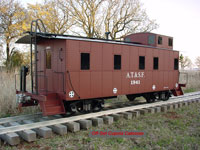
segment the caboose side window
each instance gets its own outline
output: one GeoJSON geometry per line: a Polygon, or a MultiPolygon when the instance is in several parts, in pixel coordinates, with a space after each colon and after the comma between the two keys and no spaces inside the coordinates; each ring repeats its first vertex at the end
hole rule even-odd
{"type": "Polygon", "coordinates": [[[149,35],[148,38],[148,44],[152,44],[151,45],[155,44],[155,35],[149,35]]]}
{"type": "Polygon", "coordinates": [[[153,62],[153,68],[154,70],[158,70],[159,62],[159,58],[158,57],[154,57],[153,62]]]}
{"type": "Polygon", "coordinates": [[[170,38],[168,40],[168,46],[173,46],[173,40],[174,39],[170,38]]]}
{"type": "Polygon", "coordinates": [[[158,38],[158,44],[162,44],[162,37],[160,35],[158,38]]]}
{"type": "Polygon", "coordinates": [[[145,56],[139,56],[139,69],[140,69],[144,70],[145,68],[145,56]]]}
{"type": "Polygon", "coordinates": [[[178,59],[176,57],[174,60],[174,70],[178,70],[178,59]]]}
{"type": "Polygon", "coordinates": [[[114,70],[120,70],[121,68],[121,55],[114,55],[114,70]]]}
{"type": "Polygon", "coordinates": [[[90,68],[90,54],[88,53],[81,53],[81,70],[89,70],[90,68]]]}
{"type": "Polygon", "coordinates": [[[51,69],[51,51],[47,50],[46,51],[46,69],[51,69]]]}

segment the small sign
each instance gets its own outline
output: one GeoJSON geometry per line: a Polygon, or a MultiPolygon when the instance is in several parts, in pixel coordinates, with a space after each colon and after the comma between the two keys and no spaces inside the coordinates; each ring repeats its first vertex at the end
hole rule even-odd
{"type": "Polygon", "coordinates": [[[69,97],[72,98],[73,98],[75,94],[74,95],[74,91],[70,91],[69,93],[69,97]]]}
{"type": "Polygon", "coordinates": [[[178,88],[178,83],[177,84],[176,82],[175,87],[178,88]]]}
{"type": "Polygon", "coordinates": [[[153,84],[152,89],[155,90],[156,88],[155,84],[154,86],[153,84]]]}
{"type": "Polygon", "coordinates": [[[113,91],[114,94],[118,93],[117,92],[117,88],[114,88],[113,91]]]}

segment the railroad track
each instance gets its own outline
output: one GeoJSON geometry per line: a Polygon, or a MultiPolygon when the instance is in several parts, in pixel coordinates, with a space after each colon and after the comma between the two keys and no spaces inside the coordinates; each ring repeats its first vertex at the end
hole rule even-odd
{"type": "Polygon", "coordinates": [[[60,135],[67,134],[68,131],[72,132],[76,132],[82,129],[89,129],[92,125],[97,126],[101,126],[105,123],[108,124],[112,124],[113,121],[117,120],[121,117],[125,117],[127,119],[132,119],[133,117],[137,117],[141,114],[152,113],[163,111],[163,112],[181,107],[184,105],[187,105],[193,102],[200,102],[200,92],[195,92],[189,93],[183,96],[175,97],[170,98],[168,101],[160,101],[153,103],[147,103],[140,105],[133,105],[133,103],[124,104],[124,102],[120,103],[117,103],[114,107],[120,106],[120,108],[114,108],[109,106],[104,110],[100,112],[85,114],[78,115],[65,118],[63,118],[59,115],[49,116],[44,118],[41,113],[30,115],[25,115],[13,117],[3,118],[0,119],[0,139],[1,139],[11,145],[15,145],[19,144],[21,139],[22,139],[28,142],[32,142],[37,140],[37,135],[44,138],[48,138],[51,137],[53,132],[60,135]]]}

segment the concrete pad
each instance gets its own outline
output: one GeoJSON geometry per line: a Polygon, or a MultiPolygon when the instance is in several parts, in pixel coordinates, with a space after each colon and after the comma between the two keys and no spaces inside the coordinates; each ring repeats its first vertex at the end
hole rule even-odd
{"type": "Polygon", "coordinates": [[[178,108],[178,104],[176,102],[174,105],[173,103],[173,108],[176,109],[178,108]]]}
{"type": "Polygon", "coordinates": [[[184,105],[182,103],[178,103],[178,107],[180,108],[184,105]]]}
{"type": "Polygon", "coordinates": [[[200,99],[196,99],[196,103],[200,103],[200,99]]]}
{"type": "Polygon", "coordinates": [[[155,107],[155,113],[160,113],[161,111],[161,107],[157,106],[159,107],[155,107]]]}
{"type": "Polygon", "coordinates": [[[150,108],[145,108],[149,111],[147,112],[153,114],[155,113],[155,109],[152,107],[150,108]]]}
{"type": "MultiPolygon", "coordinates": [[[[38,135],[44,138],[50,138],[52,135],[52,129],[47,127],[43,127],[39,128],[33,129],[38,135]]],[[[28,124],[35,123],[31,120],[24,120],[23,123],[28,124]]]]}
{"type": "Polygon", "coordinates": [[[132,111],[133,117],[136,118],[140,116],[140,111],[132,111]]]}
{"type": "Polygon", "coordinates": [[[114,119],[114,121],[118,121],[120,119],[121,115],[119,114],[111,114],[110,117],[111,115],[114,119]]]}
{"type": "MultiPolygon", "coordinates": [[[[20,138],[18,134],[14,133],[10,133],[6,134],[0,135],[0,138],[6,142],[10,145],[12,146],[17,145],[20,143],[20,138]]],[[[0,128],[6,128],[4,126],[0,125],[0,128]]]]}
{"type": "Polygon", "coordinates": [[[91,118],[92,122],[93,127],[94,126],[98,126],[99,127],[103,126],[103,118],[91,118]]]}
{"type": "Polygon", "coordinates": [[[183,106],[188,106],[188,102],[186,100],[184,103],[183,101],[183,106]]]}
{"type": "Polygon", "coordinates": [[[71,132],[75,132],[80,131],[80,124],[76,122],[71,122],[63,124],[66,125],[68,130],[71,132]]]}
{"type": "Polygon", "coordinates": [[[193,103],[197,103],[197,99],[195,99],[194,98],[193,103]]]}
{"type": "Polygon", "coordinates": [[[169,104],[168,106],[167,104],[167,108],[170,112],[171,111],[175,108],[173,108],[173,104],[169,104]]]}
{"type": "Polygon", "coordinates": [[[112,116],[103,116],[103,119],[104,123],[109,125],[113,123],[114,120],[112,116]]]}
{"type": "Polygon", "coordinates": [[[40,136],[44,138],[48,138],[52,137],[52,129],[47,127],[40,127],[42,128],[37,128],[33,130],[37,132],[36,133],[40,136]]]}
{"type": "Polygon", "coordinates": [[[125,117],[124,118],[129,120],[133,118],[133,117],[132,113],[128,112],[124,112],[121,114],[125,117]]]}
{"type": "MultiPolygon", "coordinates": [[[[58,134],[61,135],[67,134],[67,126],[59,124],[50,126],[47,126],[53,130],[53,132],[58,134]]],[[[49,117],[44,117],[40,119],[38,120],[40,121],[46,121],[50,119],[49,117]]]]}
{"type": "Polygon", "coordinates": [[[163,106],[161,106],[161,111],[163,112],[167,112],[167,106],[165,105],[163,106]]]}
{"type": "Polygon", "coordinates": [[[191,104],[193,104],[195,99],[191,99],[193,100],[190,100],[191,104]]]}
{"type": "Polygon", "coordinates": [[[67,134],[67,126],[59,124],[51,126],[47,126],[53,130],[53,132],[54,132],[60,135],[64,135],[67,134]]]}
{"type": "MultiPolygon", "coordinates": [[[[23,139],[28,142],[31,142],[36,141],[36,132],[35,132],[32,130],[23,130],[25,131],[20,131],[16,133],[23,139]]],[[[7,124],[10,126],[16,126],[21,125],[19,123],[15,122],[11,122],[7,124]]]]}
{"type": "Polygon", "coordinates": [[[81,124],[80,125],[81,129],[86,129],[86,130],[90,128],[91,126],[92,128],[92,121],[90,120],[80,120],[77,122],[81,124]]]}
{"type": "Polygon", "coordinates": [[[191,106],[192,101],[191,103],[191,100],[187,101],[189,106],[190,104],[191,106]]]}
{"type": "Polygon", "coordinates": [[[140,111],[140,114],[144,115],[148,113],[148,110],[146,109],[142,109],[138,111],[140,111]]]}

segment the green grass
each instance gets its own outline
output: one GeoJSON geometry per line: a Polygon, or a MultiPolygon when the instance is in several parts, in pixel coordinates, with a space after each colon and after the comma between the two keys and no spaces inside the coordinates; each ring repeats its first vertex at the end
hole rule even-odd
{"type": "Polygon", "coordinates": [[[197,89],[191,88],[183,90],[185,92],[183,93],[188,93],[197,91],[197,89]]]}
{"type": "Polygon", "coordinates": [[[74,149],[85,150],[85,149],[92,150],[107,150],[109,149],[130,150],[163,149],[170,149],[174,150],[181,149],[186,150],[190,149],[192,150],[196,150],[200,149],[200,104],[193,104],[186,107],[183,107],[174,111],[164,113],[148,114],[132,120],[128,120],[122,119],[116,122],[109,126],[105,125],[101,128],[93,126],[91,130],[105,130],[109,129],[114,130],[125,130],[144,131],[146,135],[144,137],[130,138],[92,138],[88,137],[90,130],[85,130],[75,133],[70,133],[70,131],[67,135],[61,136],[57,135],[53,135],[53,138],[47,139],[40,138],[35,142],[31,143],[23,142],[19,145],[15,147],[10,146],[5,144],[2,144],[1,150],[20,149],[28,149],[39,150],[37,149],[54,150],[74,149]]]}

